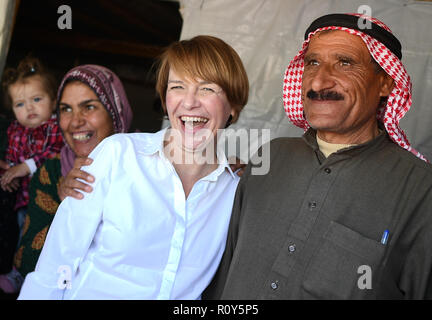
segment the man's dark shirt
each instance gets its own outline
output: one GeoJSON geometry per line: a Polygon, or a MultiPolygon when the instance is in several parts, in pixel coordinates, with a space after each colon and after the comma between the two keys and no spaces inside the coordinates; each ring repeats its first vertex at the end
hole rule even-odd
{"type": "Polygon", "coordinates": [[[385,132],[368,143],[340,150],[326,158],[319,150],[316,140],[316,132],[310,129],[302,138],[279,138],[272,141],[270,146],[271,156],[270,172],[266,175],[251,175],[251,164],[247,167],[237,190],[225,253],[217,274],[202,298],[210,299],[413,299],[432,298],[431,268],[432,264],[432,167],[392,142],[385,132]],[[385,230],[389,231],[386,244],[381,243],[385,230]]]}

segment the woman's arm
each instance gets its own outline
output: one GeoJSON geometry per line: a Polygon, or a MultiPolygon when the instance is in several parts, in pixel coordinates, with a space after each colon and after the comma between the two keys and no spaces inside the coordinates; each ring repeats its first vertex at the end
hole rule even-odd
{"type": "Polygon", "coordinates": [[[68,197],[60,204],[50,228],[43,248],[34,272],[28,274],[21,290],[19,299],[62,299],[65,290],[74,286],[74,279],[79,266],[86,254],[91,244],[97,229],[102,219],[104,201],[110,185],[110,174],[112,163],[115,163],[112,145],[103,140],[94,150],[91,154],[94,161],[86,170],[96,177],[93,192],[85,195],[83,200],[79,200],[68,197]]]}

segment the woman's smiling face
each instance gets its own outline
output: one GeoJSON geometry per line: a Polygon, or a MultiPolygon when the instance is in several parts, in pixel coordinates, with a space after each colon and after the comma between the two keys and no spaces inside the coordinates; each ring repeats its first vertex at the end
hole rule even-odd
{"type": "Polygon", "coordinates": [[[172,69],[169,72],[168,84],[166,94],[166,104],[168,116],[173,130],[182,137],[182,147],[190,150],[194,150],[199,146],[216,136],[218,129],[224,129],[230,115],[234,112],[224,92],[221,87],[214,83],[197,78],[192,80],[185,78],[172,69]]]}
{"type": "Polygon", "coordinates": [[[108,112],[92,89],[84,83],[77,81],[73,81],[65,86],[60,100],[59,107],[60,116],[59,123],[65,139],[67,143],[74,152],[77,157],[87,157],[94,148],[105,138],[113,134],[114,132],[112,119],[108,112]]]}

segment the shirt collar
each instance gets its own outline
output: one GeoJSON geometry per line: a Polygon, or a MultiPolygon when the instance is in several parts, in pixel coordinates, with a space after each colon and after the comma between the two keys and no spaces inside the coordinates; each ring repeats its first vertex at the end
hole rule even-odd
{"type": "MultiPolygon", "coordinates": [[[[146,155],[152,155],[158,152],[160,157],[166,159],[165,155],[163,151],[164,147],[164,138],[167,131],[169,127],[161,130],[153,134],[147,135],[142,145],[142,149],[140,151],[146,155]]],[[[201,179],[211,181],[216,181],[219,175],[221,175],[226,169],[234,180],[238,176],[232,171],[225,154],[222,148],[217,148],[217,157],[219,164],[216,170],[215,169],[212,173],[201,179]]]]}
{"type": "MultiPolygon", "coordinates": [[[[350,156],[354,156],[368,148],[379,145],[388,139],[389,139],[387,134],[385,130],[382,130],[376,137],[371,140],[364,143],[355,145],[345,148],[339,150],[333,154],[350,156]]],[[[303,136],[304,141],[315,151],[319,151],[319,147],[316,138],[316,132],[313,128],[309,128],[303,136]]]]}
{"type": "Polygon", "coordinates": [[[153,134],[145,134],[144,139],[143,143],[142,141],[140,152],[144,153],[146,155],[150,155],[154,154],[158,152],[162,155],[163,155],[163,151],[164,137],[166,132],[168,128],[165,128],[153,134]]]}
{"type": "Polygon", "coordinates": [[[217,150],[217,157],[219,164],[216,170],[215,170],[207,176],[203,178],[203,180],[214,181],[216,181],[219,175],[221,175],[226,169],[233,179],[236,179],[237,175],[232,171],[225,154],[223,150],[219,147],[217,150]]]}
{"type": "Polygon", "coordinates": [[[351,147],[355,145],[356,144],[338,144],[330,143],[321,139],[320,138],[317,133],[316,137],[317,143],[319,148],[326,158],[331,154],[336,152],[342,149],[351,147]]]}

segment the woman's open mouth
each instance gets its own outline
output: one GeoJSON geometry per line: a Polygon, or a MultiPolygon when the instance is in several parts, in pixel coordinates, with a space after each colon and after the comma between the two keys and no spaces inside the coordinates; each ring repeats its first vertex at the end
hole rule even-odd
{"type": "Polygon", "coordinates": [[[72,135],[73,140],[76,140],[82,142],[89,140],[93,135],[92,131],[87,133],[76,133],[72,134],[72,135]]]}
{"type": "Polygon", "coordinates": [[[183,128],[186,133],[195,133],[199,130],[203,129],[209,120],[210,119],[202,117],[194,116],[181,116],[180,119],[182,123],[183,128]]]}
{"type": "Polygon", "coordinates": [[[181,116],[180,118],[184,125],[187,126],[191,127],[200,126],[208,122],[208,119],[203,117],[182,116],[181,116]]]}

